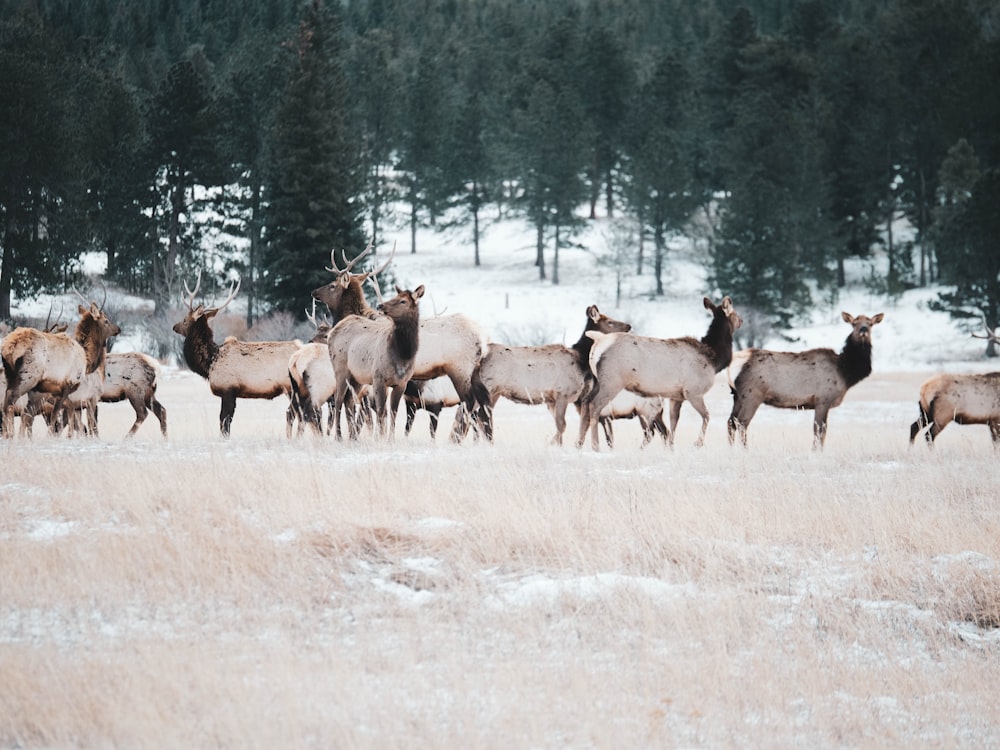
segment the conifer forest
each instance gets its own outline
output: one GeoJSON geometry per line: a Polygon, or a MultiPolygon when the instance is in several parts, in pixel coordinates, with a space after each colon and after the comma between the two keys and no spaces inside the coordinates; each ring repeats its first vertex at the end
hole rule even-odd
{"type": "Polygon", "coordinates": [[[943,289],[933,304],[952,313],[1000,325],[1000,4],[989,0],[547,0],[0,0],[0,320],[10,320],[12,296],[70,289],[81,280],[84,254],[107,255],[103,282],[154,300],[158,312],[181,294],[181,281],[198,273],[240,276],[250,320],[280,310],[300,316],[309,290],[327,282],[331,248],[355,255],[389,226],[413,228],[411,245],[396,252],[418,252],[417,227],[456,227],[467,234],[469,262],[479,264],[479,237],[497,217],[519,215],[536,231],[540,279],[559,283],[546,260],[589,220],[629,217],[641,231],[634,268],[655,278],[657,294],[670,293],[660,275],[673,237],[697,235],[705,244],[709,281],[780,327],[844,284],[844,260],[878,253],[889,260],[874,283],[887,295],[932,283],[943,289]],[[892,229],[902,219],[914,230],[901,238],[892,229]]]}

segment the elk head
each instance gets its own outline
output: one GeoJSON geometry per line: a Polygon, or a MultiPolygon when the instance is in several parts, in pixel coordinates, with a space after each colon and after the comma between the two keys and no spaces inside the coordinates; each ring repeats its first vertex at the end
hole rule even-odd
{"type": "Polygon", "coordinates": [[[208,327],[208,322],[231,303],[238,292],[241,281],[238,280],[232,283],[230,290],[226,299],[221,305],[211,308],[205,308],[204,303],[194,307],[194,299],[200,288],[201,272],[199,272],[194,290],[189,289],[188,285],[184,281],[184,288],[187,296],[184,302],[189,310],[184,319],[173,326],[173,330],[186,338],[191,334],[197,324],[203,320],[202,326],[208,327]]]}
{"type": "Polygon", "coordinates": [[[842,317],[845,322],[852,326],[853,330],[850,335],[850,339],[858,343],[871,345],[871,338],[872,328],[883,320],[885,313],[879,313],[872,317],[861,315],[855,317],[846,312],[842,312],[842,317]]]}
{"type": "Polygon", "coordinates": [[[383,272],[392,261],[395,251],[395,243],[388,259],[377,269],[362,273],[351,273],[354,266],[374,249],[371,241],[366,248],[348,263],[342,251],[343,268],[338,267],[336,260],[336,251],[331,251],[331,266],[326,268],[337,276],[329,283],[312,291],[312,297],[327,305],[334,319],[334,324],[348,315],[353,314],[369,315],[372,310],[365,299],[362,286],[366,280],[383,272]]]}

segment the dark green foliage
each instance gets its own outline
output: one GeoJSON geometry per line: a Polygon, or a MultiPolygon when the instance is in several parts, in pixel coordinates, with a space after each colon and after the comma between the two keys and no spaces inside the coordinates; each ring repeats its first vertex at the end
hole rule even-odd
{"type": "Polygon", "coordinates": [[[268,189],[269,204],[265,220],[268,243],[261,281],[263,296],[275,307],[301,316],[309,301],[311,290],[328,281],[331,250],[344,250],[352,258],[366,245],[360,227],[360,209],[354,201],[359,192],[356,175],[357,151],[348,137],[346,91],[340,59],[344,49],[339,33],[339,20],[335,13],[316,0],[306,8],[303,20],[288,47],[294,63],[281,98],[274,128],[273,156],[269,172],[268,189]]]}
{"type": "Polygon", "coordinates": [[[493,218],[518,211],[536,227],[539,275],[558,281],[558,254],[579,224],[626,212],[642,227],[637,256],[641,273],[643,240],[652,238],[656,294],[669,294],[663,269],[671,236],[697,235],[711,260],[709,283],[756,312],[758,337],[808,311],[815,292],[833,296],[850,258],[877,257],[880,270],[871,287],[889,295],[936,280],[955,287],[944,306],[990,313],[989,293],[969,285],[993,272],[983,244],[993,228],[987,206],[1000,156],[1000,38],[996,5],[982,0],[696,0],[424,0],[332,0],[292,3],[281,0],[0,0],[0,317],[9,313],[11,291],[21,296],[73,282],[83,250],[107,255],[108,277],[131,291],[155,295],[159,312],[174,300],[181,279],[200,268],[242,277],[250,324],[267,303],[301,315],[311,288],[326,280],[331,248],[354,254],[391,226],[468,226],[473,262],[478,263],[480,234],[493,218]],[[962,140],[978,162],[976,179],[959,185],[962,140]],[[905,217],[917,230],[915,245],[898,241],[892,222],[905,217]]]}

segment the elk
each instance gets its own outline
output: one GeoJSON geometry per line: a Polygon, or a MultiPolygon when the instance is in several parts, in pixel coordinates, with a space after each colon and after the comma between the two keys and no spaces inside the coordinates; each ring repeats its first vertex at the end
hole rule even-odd
{"type": "Polygon", "coordinates": [[[853,316],[844,311],[841,318],[853,328],[839,354],[828,348],[819,348],[798,352],[781,352],[759,349],[749,350],[746,361],[732,386],[734,405],[728,421],[728,434],[731,445],[738,433],[742,443],[746,447],[748,426],[760,405],[765,404],[779,408],[814,409],[813,450],[823,449],[827,431],[827,419],[830,409],[840,405],[848,389],[867,377],[871,372],[872,328],[884,319],[883,312],[871,317],[863,315],[853,316]]]}
{"type": "MultiPolygon", "coordinates": [[[[184,283],[188,312],[183,320],[173,326],[174,331],[184,337],[183,352],[185,360],[190,369],[207,380],[213,394],[221,398],[220,431],[223,437],[229,437],[237,398],[254,399],[272,399],[281,394],[289,395],[291,389],[288,374],[288,362],[293,352],[303,345],[300,341],[243,342],[229,336],[220,347],[215,341],[211,321],[217,314],[231,303],[239,289],[240,281],[234,282],[225,301],[217,307],[205,308],[203,304],[194,305],[194,299],[200,287],[200,275],[193,291],[184,283]]],[[[286,433],[290,435],[293,416],[290,407],[287,414],[286,433]]]]}
{"type": "Polygon", "coordinates": [[[293,352],[288,362],[288,371],[291,387],[291,409],[298,420],[298,433],[301,434],[306,423],[310,424],[318,435],[322,433],[321,425],[323,405],[332,401],[335,384],[327,340],[332,327],[328,321],[317,319],[314,297],[312,312],[306,311],[306,317],[314,325],[315,333],[310,342],[293,352]]]}
{"type": "Polygon", "coordinates": [[[728,366],[732,358],[733,333],[742,325],[742,320],[733,307],[732,301],[727,295],[718,306],[705,296],[702,304],[714,316],[706,334],[700,341],[691,337],[664,339],[640,336],[631,333],[589,334],[596,340],[589,357],[590,368],[596,378],[596,384],[583,404],[578,447],[583,445],[588,429],[591,433],[592,450],[599,451],[598,426],[601,413],[623,389],[642,396],[670,399],[670,423],[668,444],[672,447],[681,406],[686,399],[702,417],[702,426],[695,446],[702,446],[709,421],[709,413],[703,397],[714,383],[715,375],[728,366]]]}
{"type": "Polygon", "coordinates": [[[588,357],[594,343],[588,334],[595,331],[603,333],[626,332],[632,328],[629,324],[609,317],[600,312],[595,304],[585,309],[587,317],[584,332],[572,347],[556,344],[537,346],[491,346],[473,375],[472,383],[478,408],[478,420],[483,433],[488,440],[493,441],[492,413],[499,398],[504,397],[517,403],[530,404],[545,403],[555,421],[556,431],[551,443],[561,445],[566,426],[566,410],[570,403],[579,402],[590,390],[593,378],[588,368],[588,357]]]}
{"type": "Polygon", "coordinates": [[[659,397],[643,397],[623,389],[601,412],[599,422],[603,430],[608,447],[613,447],[614,440],[613,425],[614,420],[637,418],[643,431],[642,447],[646,447],[658,432],[666,442],[669,436],[669,432],[663,420],[663,399],[659,397]]]}
{"type": "MultiPolygon", "coordinates": [[[[989,427],[994,447],[1000,449],[1000,371],[982,374],[938,374],[928,379],[920,386],[919,417],[910,427],[910,444],[912,445],[920,432],[926,429],[924,436],[928,446],[932,447],[937,436],[952,420],[957,424],[985,424],[989,427]]],[[[986,338],[1000,344],[1000,338],[987,328],[987,335],[973,334],[975,338],[986,338]]]]}
{"type": "Polygon", "coordinates": [[[89,308],[79,305],[80,317],[72,337],[62,333],[49,333],[30,328],[17,328],[3,340],[0,352],[3,362],[7,388],[3,404],[3,435],[12,437],[13,429],[14,405],[23,395],[34,391],[54,395],[53,415],[49,429],[54,432],[56,420],[68,396],[79,388],[85,376],[103,368],[108,339],[121,332],[120,327],[110,320],[96,302],[91,302],[89,308]]]}
{"type": "MultiPolygon", "coordinates": [[[[462,402],[451,436],[453,442],[459,442],[467,429],[466,418],[475,408],[472,383],[473,372],[488,348],[488,339],[478,324],[465,315],[455,313],[420,319],[420,347],[415,358],[413,380],[428,380],[440,376],[446,376],[450,378],[462,402]]],[[[368,305],[363,292],[363,282],[377,283],[377,277],[394,257],[395,245],[387,261],[376,271],[354,275],[350,269],[373,248],[370,243],[364,251],[341,269],[336,264],[335,255],[331,253],[332,267],[326,268],[338,275],[334,281],[313,291],[313,297],[326,304],[330,310],[335,323],[352,314],[373,318],[378,313],[368,305]]]]}
{"type": "Polygon", "coordinates": [[[139,352],[108,353],[106,362],[104,383],[99,400],[104,403],[116,403],[127,399],[135,413],[135,421],[126,435],[126,439],[134,436],[147,417],[150,409],[157,418],[163,438],[167,437],[167,411],[156,397],[157,385],[161,366],[152,356],[139,352]]]}
{"type": "MultiPolygon", "coordinates": [[[[419,300],[425,292],[422,285],[411,291],[396,287],[397,296],[378,305],[379,317],[371,319],[357,315],[348,316],[335,325],[328,338],[329,354],[335,375],[334,414],[336,437],[342,439],[340,417],[349,388],[357,392],[361,386],[369,384],[372,388],[379,434],[385,435],[387,390],[393,388],[389,410],[391,435],[394,431],[396,412],[406,386],[412,375],[419,342],[419,300]]],[[[355,420],[349,420],[350,437],[356,440],[358,429],[355,420]]]]}
{"type": "Polygon", "coordinates": [[[461,400],[450,378],[442,376],[428,380],[409,380],[404,393],[404,400],[406,412],[406,420],[404,434],[409,435],[417,413],[421,408],[429,413],[431,440],[435,439],[441,409],[461,405],[461,400]]]}

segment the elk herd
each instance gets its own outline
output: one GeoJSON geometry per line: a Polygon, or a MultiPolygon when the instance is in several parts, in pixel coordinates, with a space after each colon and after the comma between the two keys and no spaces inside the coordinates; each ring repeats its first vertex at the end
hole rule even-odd
{"type": "MultiPolygon", "coordinates": [[[[182,353],[188,367],[207,381],[210,391],[220,399],[219,432],[229,436],[238,399],[288,397],[286,435],[331,432],[342,440],[342,417],[352,440],[365,428],[391,438],[400,401],[405,402],[407,435],[420,408],[429,411],[432,439],[443,407],[457,407],[450,440],[461,443],[470,431],[491,443],[494,438],[494,410],[500,397],[522,404],[545,404],[556,423],[552,443],[562,445],[570,404],[580,416],[577,445],[600,450],[599,427],[609,447],[613,445],[613,419],[638,418],[645,446],[658,434],[672,448],[683,402],[688,402],[702,419],[696,445],[704,443],[710,417],[704,398],[721,371],[739,365],[735,378],[728,378],[734,404],[727,421],[728,443],[746,446],[749,426],[760,405],[813,411],[813,449],[823,449],[830,410],[841,404],[848,390],[872,373],[872,331],[885,317],[841,314],[850,331],[840,352],[825,347],[792,353],[753,348],[733,354],[734,336],[743,323],[730,298],[702,300],[711,320],[703,337],[658,338],[633,334],[630,324],[608,317],[593,304],[586,309],[583,331],[574,345],[510,346],[490,341],[478,323],[461,314],[421,317],[419,307],[424,285],[383,298],[376,277],[391,264],[395,249],[381,267],[364,272],[354,269],[372,250],[372,245],[341,267],[331,252],[333,281],[312,291],[313,307],[307,315],[317,331],[311,341],[241,341],[232,336],[217,344],[211,321],[237,297],[239,282],[233,283],[223,303],[210,307],[196,302],[201,276],[192,290],[184,283],[186,314],[172,329],[183,338],[182,353]],[[370,307],[363,288],[369,283],[379,304],[370,307]],[[330,318],[316,314],[316,302],[326,306],[330,318]]],[[[136,415],[127,437],[132,437],[152,410],[166,438],[166,410],[155,395],[161,365],[144,353],[108,353],[108,340],[122,332],[97,303],[84,300],[76,327],[16,328],[2,339],[2,434],[12,439],[16,416],[21,418],[20,434],[29,438],[34,417],[43,416],[51,433],[98,435],[97,403],[128,400],[136,415]]],[[[918,417],[909,428],[911,445],[922,432],[929,446],[948,423],[989,425],[994,446],[1000,449],[1000,372],[977,375],[936,374],[920,388],[918,417]]],[[[1000,343],[990,329],[985,336],[1000,343]]]]}

